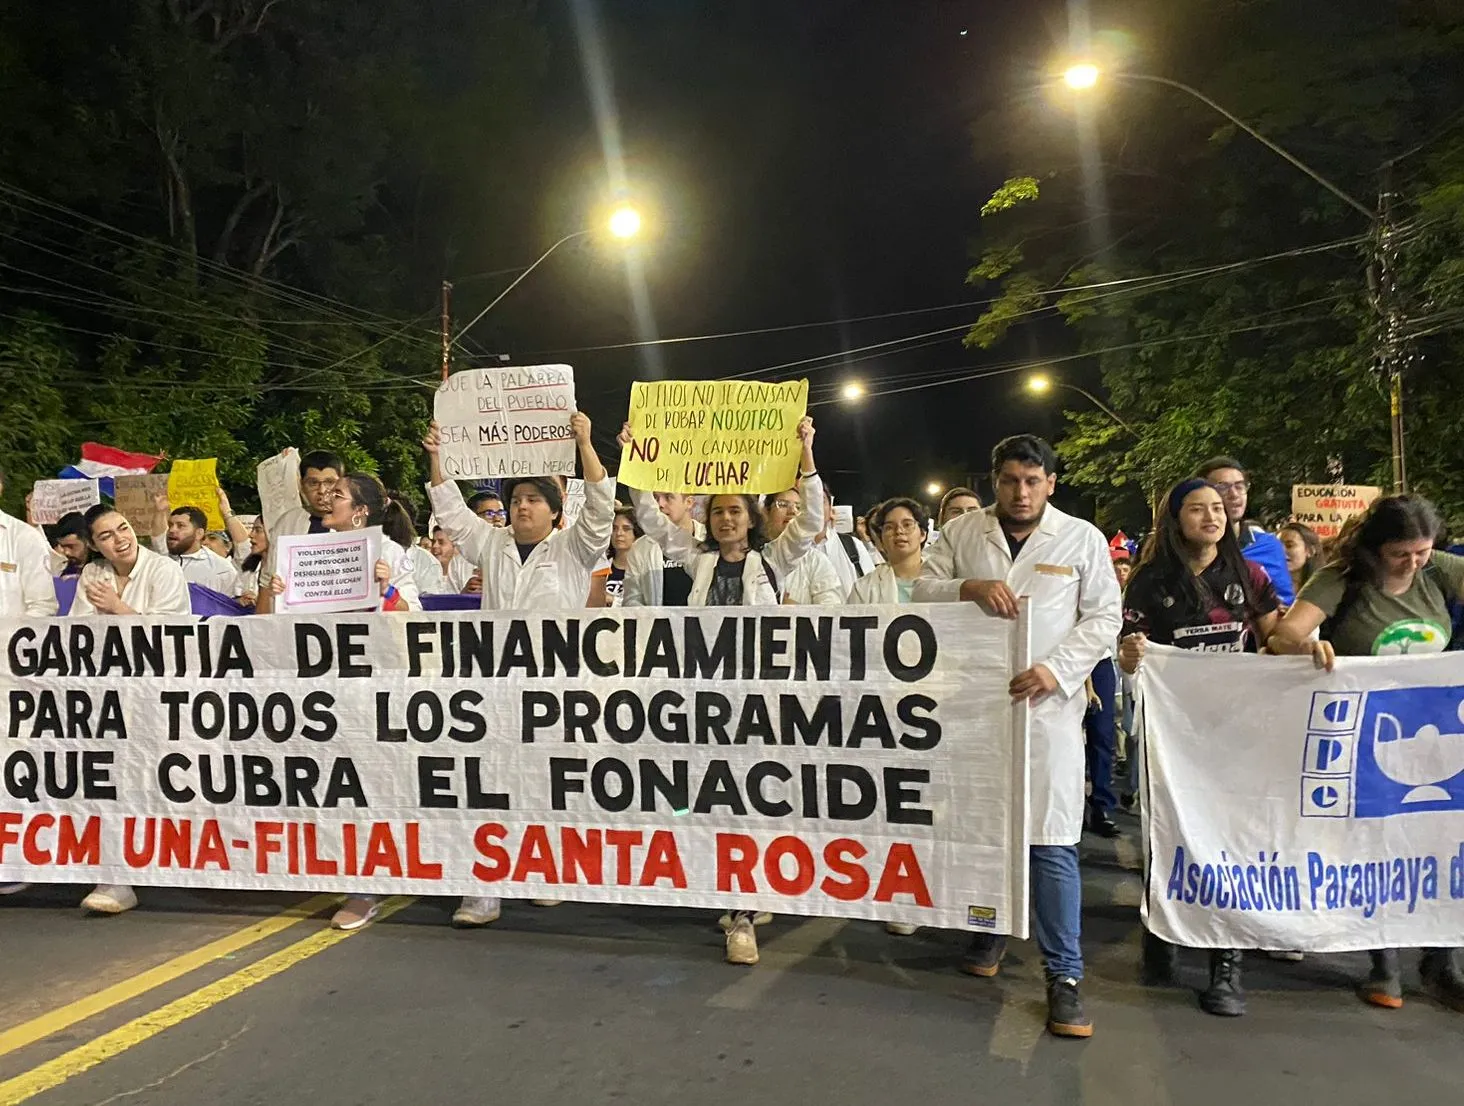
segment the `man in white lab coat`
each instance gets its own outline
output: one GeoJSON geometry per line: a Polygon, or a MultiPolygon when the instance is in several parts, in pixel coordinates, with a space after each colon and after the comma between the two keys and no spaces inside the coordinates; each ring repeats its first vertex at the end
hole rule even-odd
{"type": "MultiPolygon", "coordinates": [[[[0,510],[0,617],[43,617],[57,615],[58,605],[54,583],[49,568],[50,550],[41,531],[0,510]]],[[[0,493],[4,488],[5,474],[0,470],[0,493]]]]}
{"type": "MultiPolygon", "coordinates": [[[[1019,596],[1029,599],[1032,666],[1011,680],[1012,698],[1031,701],[1031,786],[1029,817],[1032,898],[1036,939],[1044,957],[1051,1034],[1085,1038],[1093,1033],[1077,988],[1083,974],[1081,947],[1081,887],[1077,850],[1084,819],[1085,750],[1082,725],[1086,706],[1085,681],[1096,663],[1108,653],[1121,627],[1121,598],[1104,537],[1093,525],[1063,513],[1047,502],[1056,485],[1056,456],[1048,442],[1031,435],[1017,435],[998,443],[991,462],[997,503],[951,520],[930,552],[912,594],[916,602],[971,601],[996,618],[1016,618],[1019,596]]],[[[970,974],[987,977],[997,975],[1006,938],[978,934],[962,966],[970,974]]]]}

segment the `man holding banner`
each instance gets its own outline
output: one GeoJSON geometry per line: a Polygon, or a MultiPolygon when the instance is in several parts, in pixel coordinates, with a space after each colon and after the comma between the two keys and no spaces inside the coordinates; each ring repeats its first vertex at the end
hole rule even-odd
{"type": "MultiPolygon", "coordinates": [[[[1081,886],[1077,849],[1083,826],[1085,757],[1082,723],[1087,703],[1084,686],[1091,670],[1112,649],[1121,628],[1121,598],[1104,536],[1091,524],[1061,512],[1047,502],[1056,482],[1056,454],[1047,442],[1030,434],[1000,441],[992,455],[996,504],[953,519],[929,554],[912,596],[916,602],[973,601],[994,617],[1016,619],[1020,600],[1029,603],[1032,639],[1031,658],[1020,659],[1009,689],[1013,699],[1031,704],[1031,880],[1036,939],[1044,955],[1049,1007],[1048,1030],[1058,1037],[1090,1037],[1093,1031],[1077,990],[1084,971],[1081,948],[1081,886]]],[[[962,967],[968,974],[995,977],[1005,950],[1005,938],[978,933],[962,967]]]]}
{"type": "MultiPolygon", "coordinates": [[[[494,525],[470,511],[457,484],[445,476],[440,456],[441,440],[439,424],[435,420],[423,444],[431,460],[430,501],[438,524],[465,557],[482,571],[482,610],[553,610],[583,608],[589,591],[591,574],[603,557],[613,531],[615,479],[607,473],[591,442],[591,419],[577,411],[568,420],[582,466],[586,506],[570,528],[557,529],[563,509],[562,488],[555,478],[543,475],[505,477],[502,490],[508,501],[509,519],[507,527],[494,525]]],[[[499,918],[502,905],[497,897],[465,897],[451,919],[456,926],[483,926],[499,918]]]]}

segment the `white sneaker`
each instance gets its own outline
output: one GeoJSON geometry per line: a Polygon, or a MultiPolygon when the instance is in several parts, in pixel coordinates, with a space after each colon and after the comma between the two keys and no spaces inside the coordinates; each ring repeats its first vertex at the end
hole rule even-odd
{"type": "Polygon", "coordinates": [[[501,900],[494,897],[464,897],[451,918],[451,925],[462,928],[484,926],[499,919],[501,912],[501,900]]]}
{"type": "Polygon", "coordinates": [[[752,921],[747,915],[738,915],[726,934],[726,961],[731,964],[752,965],[758,964],[759,956],[756,934],[752,921]]]}
{"type": "Polygon", "coordinates": [[[371,922],[380,911],[380,903],[378,899],[368,896],[352,896],[347,898],[340,908],[333,916],[330,924],[335,930],[352,931],[362,928],[371,922]]]}
{"type": "Polygon", "coordinates": [[[564,900],[550,899],[532,899],[531,902],[533,906],[544,908],[552,908],[563,904],[564,900]]]}
{"type": "Polygon", "coordinates": [[[84,910],[105,914],[119,914],[135,908],[138,904],[137,896],[132,887],[124,885],[99,885],[84,899],[81,905],[84,910]]]}
{"type": "Polygon", "coordinates": [[[910,936],[915,934],[920,929],[918,925],[908,923],[888,922],[885,926],[886,932],[892,935],[903,936],[910,936]]]}
{"type": "Polygon", "coordinates": [[[760,911],[755,914],[749,915],[744,912],[740,913],[729,912],[722,914],[718,920],[719,927],[725,932],[731,930],[738,916],[749,918],[754,926],[760,926],[768,924],[773,920],[773,913],[765,911],[760,911]]]}
{"type": "Polygon", "coordinates": [[[32,884],[24,882],[16,882],[14,883],[6,883],[0,884],[0,896],[4,896],[19,893],[29,888],[32,884]]]}

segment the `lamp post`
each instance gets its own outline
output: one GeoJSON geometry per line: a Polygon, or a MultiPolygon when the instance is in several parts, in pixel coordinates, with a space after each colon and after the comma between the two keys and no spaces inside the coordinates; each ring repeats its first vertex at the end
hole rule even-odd
{"type": "MultiPolygon", "coordinates": [[[[1373,287],[1372,302],[1379,319],[1377,361],[1381,374],[1388,381],[1394,493],[1401,494],[1407,490],[1403,413],[1402,367],[1406,359],[1402,334],[1405,320],[1397,294],[1396,271],[1396,230],[1392,218],[1393,189],[1391,162],[1383,164],[1377,209],[1370,208],[1288,150],[1274,142],[1198,89],[1168,78],[1143,73],[1119,72],[1110,75],[1115,80],[1159,85],[1182,92],[1211,109],[1277,155],[1367,219],[1374,237],[1373,287]]],[[[1098,66],[1087,62],[1072,65],[1061,75],[1066,86],[1082,93],[1094,89],[1104,74],[1098,66]]]]}
{"type": "Polygon", "coordinates": [[[1063,382],[1054,380],[1048,375],[1039,373],[1028,377],[1024,385],[1027,391],[1034,395],[1047,395],[1055,388],[1063,388],[1078,393],[1087,399],[1124,430],[1138,438],[1138,433],[1132,426],[1096,396],[1081,387],[1063,382]]]}
{"type": "MultiPolygon", "coordinates": [[[[554,243],[537,259],[517,276],[511,283],[451,339],[450,346],[457,346],[465,334],[541,264],[559,248],[569,242],[595,233],[595,228],[586,228],[564,236],[554,243]]],[[[622,240],[628,240],[638,235],[642,228],[642,216],[633,206],[623,205],[611,212],[606,222],[606,228],[613,237],[622,240]]],[[[447,372],[446,357],[444,357],[444,380],[447,372]]]]}

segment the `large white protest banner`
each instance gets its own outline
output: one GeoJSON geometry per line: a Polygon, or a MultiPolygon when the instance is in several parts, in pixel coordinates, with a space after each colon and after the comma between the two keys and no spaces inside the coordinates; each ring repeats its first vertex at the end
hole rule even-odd
{"type": "Polygon", "coordinates": [[[439,386],[434,403],[434,417],[440,428],[442,470],[449,478],[468,480],[515,476],[574,475],[577,450],[568,423],[576,409],[573,370],[568,364],[519,367],[493,367],[456,372],[439,386]]]}
{"type": "Polygon", "coordinates": [[[380,558],[383,532],[379,526],[348,532],[283,536],[277,540],[279,574],[284,579],[285,591],[276,601],[276,610],[282,613],[330,613],[359,610],[376,605],[379,599],[379,588],[375,580],[375,565],[380,558]]]}
{"type": "Polygon", "coordinates": [[[232,619],[209,622],[152,619],[0,620],[0,880],[559,898],[898,920],[986,932],[1027,932],[1026,717],[1006,693],[1024,624],[989,619],[969,603],[913,608],[776,608],[757,610],[457,613],[232,619]]]}
{"type": "Polygon", "coordinates": [[[1309,658],[1210,655],[1151,646],[1140,673],[1145,732],[1148,874],[1143,916],[1154,934],[1182,945],[1332,952],[1380,948],[1464,945],[1464,656],[1453,654],[1339,660],[1332,676],[1314,669],[1309,658]]]}
{"type": "Polygon", "coordinates": [[[100,502],[99,482],[95,479],[50,479],[36,481],[33,488],[30,509],[32,519],[39,524],[53,524],[66,515],[75,512],[84,512],[100,502]]]}

